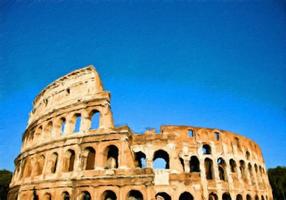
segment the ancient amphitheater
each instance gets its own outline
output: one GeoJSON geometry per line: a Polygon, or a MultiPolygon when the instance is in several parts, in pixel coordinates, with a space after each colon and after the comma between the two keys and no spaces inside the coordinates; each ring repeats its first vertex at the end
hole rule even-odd
{"type": "Polygon", "coordinates": [[[186,126],[161,126],[159,134],[152,130],[148,130],[143,134],[135,134],[128,126],[114,127],[110,103],[110,93],[104,90],[98,74],[93,66],[88,66],[65,75],[47,86],[34,100],[27,127],[23,135],[21,152],[15,161],[15,170],[9,192],[9,200],[103,200],[189,200],[193,199],[200,200],[231,200],[273,200],[262,154],[258,145],[245,137],[224,130],[186,126]],[[155,164],[159,159],[165,165],[159,167],[155,164]]]}

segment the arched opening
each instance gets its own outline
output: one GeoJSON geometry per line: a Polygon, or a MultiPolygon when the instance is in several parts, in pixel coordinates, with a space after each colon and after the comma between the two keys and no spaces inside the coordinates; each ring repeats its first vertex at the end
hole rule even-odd
{"type": "Polygon", "coordinates": [[[254,165],[255,171],[256,175],[258,171],[257,164],[254,165]]]}
{"type": "Polygon", "coordinates": [[[207,155],[211,154],[211,148],[208,144],[204,144],[202,147],[202,151],[203,155],[207,155]]]}
{"type": "Polygon", "coordinates": [[[84,191],[82,194],[82,196],[81,200],[91,200],[92,199],[90,193],[88,191],[84,191]]]}
{"type": "Polygon", "coordinates": [[[45,194],[43,199],[46,200],[51,200],[51,194],[47,193],[45,194]]]}
{"type": "Polygon", "coordinates": [[[103,198],[101,199],[106,200],[116,200],[117,198],[116,194],[112,191],[110,190],[108,190],[103,193],[103,198]]]}
{"type": "Polygon", "coordinates": [[[207,158],[206,158],[204,163],[205,167],[206,179],[209,180],[213,179],[214,178],[213,169],[213,161],[211,159],[207,158]]]}
{"type": "Polygon", "coordinates": [[[185,166],[184,161],[180,156],[179,160],[181,164],[183,171],[185,171],[185,166]]]}
{"type": "Polygon", "coordinates": [[[74,126],[73,132],[80,132],[81,120],[81,114],[77,113],[78,114],[75,114],[73,118],[74,126]]]}
{"type": "Polygon", "coordinates": [[[219,174],[220,181],[221,180],[226,181],[226,165],[225,161],[221,158],[220,157],[217,161],[218,168],[219,174]]]}
{"type": "Polygon", "coordinates": [[[62,194],[63,198],[63,200],[70,200],[70,196],[68,192],[63,192],[63,196],[62,194]]]}
{"type": "Polygon", "coordinates": [[[240,160],[240,168],[239,166],[241,174],[243,180],[246,180],[245,166],[245,162],[242,160],[240,160]]]}
{"type": "Polygon", "coordinates": [[[105,151],[106,159],[106,167],[107,169],[111,169],[118,168],[118,162],[119,152],[118,148],[114,145],[111,145],[107,147],[105,151]]]}
{"type": "Polygon", "coordinates": [[[215,132],[214,135],[216,141],[219,141],[220,139],[220,133],[219,132],[215,132]]]}
{"type": "Polygon", "coordinates": [[[246,151],[246,159],[249,160],[250,159],[250,155],[249,151],[246,151]]]}
{"type": "Polygon", "coordinates": [[[243,200],[243,199],[242,195],[238,194],[236,197],[236,200],[243,200]]]}
{"type": "Polygon", "coordinates": [[[200,163],[197,157],[196,156],[192,156],[190,160],[190,172],[200,172],[200,163]]]}
{"type": "Polygon", "coordinates": [[[131,190],[128,194],[128,200],[143,200],[143,196],[141,192],[137,190],[131,190]]]}
{"type": "Polygon", "coordinates": [[[255,195],[255,200],[259,200],[259,199],[258,195],[255,195]]]}
{"type": "Polygon", "coordinates": [[[32,199],[35,200],[39,200],[39,197],[35,188],[33,188],[32,199]]]}
{"type": "Polygon", "coordinates": [[[247,193],[246,200],[252,200],[251,196],[248,194],[247,193]]]}
{"type": "Polygon", "coordinates": [[[218,196],[214,193],[213,192],[209,194],[209,196],[208,200],[218,200],[218,196]]]}
{"type": "Polygon", "coordinates": [[[222,200],[231,200],[231,197],[229,193],[224,193],[222,196],[222,200]]]}
{"type": "Polygon", "coordinates": [[[167,152],[163,150],[158,150],[154,153],[153,160],[153,168],[158,169],[169,169],[169,156],[167,152]]]}
{"type": "Polygon", "coordinates": [[[91,147],[87,147],[85,150],[87,156],[86,159],[86,163],[85,168],[86,170],[90,170],[94,169],[95,165],[95,150],[91,147]]]}
{"type": "Polygon", "coordinates": [[[51,157],[51,173],[55,173],[57,168],[58,160],[58,154],[57,153],[53,153],[51,157]]]}
{"type": "Polygon", "coordinates": [[[194,137],[194,131],[191,129],[189,129],[188,132],[188,136],[190,137],[194,137]]]}
{"type": "Polygon", "coordinates": [[[181,194],[179,198],[179,200],[193,200],[193,196],[188,192],[185,192],[181,194]]]}
{"type": "Polygon", "coordinates": [[[230,164],[231,172],[234,173],[236,172],[236,162],[232,159],[230,159],[229,164],[230,164]]]}
{"type": "Polygon", "coordinates": [[[64,164],[64,171],[66,172],[70,172],[74,170],[75,154],[76,153],[72,150],[68,150],[66,153],[66,158],[65,158],[66,160],[64,164]]]}
{"type": "MultiPolygon", "coordinates": [[[[261,200],[265,200],[263,195],[261,195],[261,200]]],[[[267,199],[267,196],[266,197],[267,199]]]]}
{"type": "Polygon", "coordinates": [[[65,131],[66,123],[66,119],[65,118],[61,118],[60,123],[60,131],[61,135],[64,135],[65,131]]]}
{"type": "Polygon", "coordinates": [[[170,194],[169,196],[168,194],[164,192],[160,192],[156,194],[155,197],[156,200],[171,200],[170,194]]]}
{"type": "Polygon", "coordinates": [[[99,125],[100,118],[100,114],[97,110],[93,110],[92,112],[91,110],[90,117],[90,129],[94,130],[98,129],[100,124],[99,125]]]}
{"type": "Polygon", "coordinates": [[[146,168],[146,156],[143,152],[139,151],[140,152],[136,152],[135,155],[136,165],[141,168],[146,168]]]}

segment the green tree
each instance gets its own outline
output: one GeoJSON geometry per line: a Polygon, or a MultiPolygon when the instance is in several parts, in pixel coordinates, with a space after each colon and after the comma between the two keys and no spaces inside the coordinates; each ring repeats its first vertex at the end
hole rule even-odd
{"type": "Polygon", "coordinates": [[[268,169],[268,175],[271,186],[272,187],[273,195],[274,200],[286,200],[286,167],[283,167],[279,166],[277,167],[268,169]]]}
{"type": "Polygon", "coordinates": [[[6,200],[7,198],[8,191],[10,182],[12,177],[12,173],[10,171],[6,170],[0,170],[0,200],[6,200]]]}

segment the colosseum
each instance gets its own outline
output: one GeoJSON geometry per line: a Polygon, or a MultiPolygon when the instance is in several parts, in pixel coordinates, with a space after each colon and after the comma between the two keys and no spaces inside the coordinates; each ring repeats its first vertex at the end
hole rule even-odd
{"type": "Polygon", "coordinates": [[[98,74],[93,66],[88,66],[72,72],[58,79],[49,85],[35,98],[26,129],[23,135],[21,151],[15,161],[15,169],[10,186],[8,200],[136,200],[240,200],[273,200],[272,195],[261,150],[256,143],[245,137],[224,130],[189,126],[183,126],[167,125],[161,126],[159,133],[153,129],[149,129],[140,134],[136,134],[127,126],[114,126],[110,102],[110,93],[104,89],[98,74]],[[160,165],[155,163],[160,161],[160,165]]]}

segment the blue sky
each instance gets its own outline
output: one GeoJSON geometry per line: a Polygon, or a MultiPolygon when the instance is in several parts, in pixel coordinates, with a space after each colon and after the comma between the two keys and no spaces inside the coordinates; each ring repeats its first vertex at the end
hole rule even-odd
{"type": "Polygon", "coordinates": [[[0,1],[0,64],[1,68],[0,83],[0,107],[1,111],[0,144],[0,168],[13,169],[13,161],[20,151],[21,136],[26,126],[33,99],[46,85],[61,76],[73,70],[89,64],[94,64],[101,76],[105,89],[112,92],[112,108],[116,125],[128,124],[135,132],[142,132],[148,127],[158,128],[163,124],[191,125],[229,130],[246,136],[257,142],[262,148],[267,167],[286,165],[286,125],[286,5],[285,1],[210,0],[168,1],[59,1],[0,1]]]}

